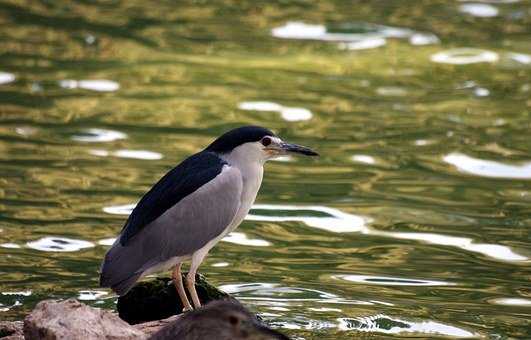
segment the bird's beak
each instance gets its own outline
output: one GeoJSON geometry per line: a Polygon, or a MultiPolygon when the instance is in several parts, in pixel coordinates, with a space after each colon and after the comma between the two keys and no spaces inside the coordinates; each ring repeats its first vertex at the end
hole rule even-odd
{"type": "Polygon", "coordinates": [[[316,152],[307,147],[298,145],[297,144],[293,144],[281,142],[279,145],[280,149],[286,153],[296,153],[308,156],[318,156],[320,155],[316,152]]]}

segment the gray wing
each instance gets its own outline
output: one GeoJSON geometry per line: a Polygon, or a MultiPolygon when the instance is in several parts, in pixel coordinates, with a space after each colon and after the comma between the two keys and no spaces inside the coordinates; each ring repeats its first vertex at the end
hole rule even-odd
{"type": "Polygon", "coordinates": [[[222,234],[233,220],[240,206],[240,200],[243,186],[241,173],[236,167],[224,166],[220,174],[200,188],[180,201],[130,239],[125,246],[121,245],[118,238],[106,255],[101,270],[100,285],[104,287],[110,287],[121,295],[125,294],[142,274],[146,270],[173,257],[190,255],[204,246],[211,240],[222,234]]]}

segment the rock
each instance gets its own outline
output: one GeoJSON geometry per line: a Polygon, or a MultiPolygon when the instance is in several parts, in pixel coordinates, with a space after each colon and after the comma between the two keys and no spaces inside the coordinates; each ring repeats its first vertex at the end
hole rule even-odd
{"type": "Polygon", "coordinates": [[[134,328],[141,331],[147,335],[148,336],[152,335],[158,331],[162,328],[173,322],[178,322],[178,321],[182,315],[174,315],[170,317],[165,319],[146,322],[133,325],[134,328]]]}
{"type": "Polygon", "coordinates": [[[100,339],[126,340],[131,339],[145,339],[146,337],[144,333],[132,327],[110,311],[100,309],[87,306],[73,299],[63,301],[46,300],[38,303],[34,310],[24,319],[24,336],[28,339],[53,340],[62,339],[81,339],[85,340],[100,339]]]}
{"type": "Polygon", "coordinates": [[[212,302],[199,309],[188,312],[165,326],[157,332],[152,335],[148,340],[162,340],[173,339],[188,340],[205,339],[228,340],[290,340],[287,336],[271,329],[258,320],[252,313],[236,300],[233,299],[229,300],[221,300],[212,302]]]}
{"type": "Polygon", "coordinates": [[[24,340],[23,327],[23,321],[0,321],[0,338],[3,340],[24,340]]]}
{"type": "MultiPolygon", "coordinates": [[[[159,278],[149,281],[142,281],[130,290],[126,295],[119,297],[117,307],[120,318],[131,324],[135,324],[149,321],[165,319],[171,316],[182,312],[183,307],[171,279],[167,278],[159,278]]],[[[197,274],[196,279],[196,289],[202,304],[206,304],[211,301],[215,300],[231,298],[228,294],[221,291],[208,283],[202,275],[197,274]]],[[[183,281],[185,276],[187,274],[183,274],[183,281]]]]}

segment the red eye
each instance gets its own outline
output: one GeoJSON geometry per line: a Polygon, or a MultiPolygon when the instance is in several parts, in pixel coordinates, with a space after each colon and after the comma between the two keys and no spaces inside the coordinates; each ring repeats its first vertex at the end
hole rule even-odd
{"type": "Polygon", "coordinates": [[[270,145],[272,141],[271,142],[271,138],[267,137],[264,137],[261,141],[261,143],[265,146],[266,146],[270,145]]]}

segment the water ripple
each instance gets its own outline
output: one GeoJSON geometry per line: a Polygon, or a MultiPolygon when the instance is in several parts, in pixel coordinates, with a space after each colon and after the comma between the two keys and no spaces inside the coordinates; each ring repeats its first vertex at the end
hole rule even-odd
{"type": "Polygon", "coordinates": [[[0,85],[7,84],[13,82],[16,78],[14,74],[6,72],[0,72],[0,85]]]}
{"type": "Polygon", "coordinates": [[[45,237],[38,240],[29,242],[27,244],[28,247],[34,249],[42,251],[57,252],[71,252],[78,251],[85,248],[90,248],[95,246],[93,243],[83,240],[66,238],[62,237],[45,237]]]}
{"type": "Polygon", "coordinates": [[[0,247],[11,249],[16,249],[21,248],[21,246],[15,243],[2,243],[1,245],[0,243],[0,247]]]}
{"type": "Polygon", "coordinates": [[[236,244],[251,246],[265,247],[271,245],[271,243],[265,240],[259,239],[251,239],[245,234],[241,232],[232,232],[225,237],[221,240],[223,241],[236,244]]]}
{"type": "Polygon", "coordinates": [[[353,155],[352,158],[353,161],[361,163],[369,164],[371,165],[376,164],[376,161],[374,157],[368,155],[364,155],[358,154],[360,155],[353,155]]]}
{"type": "Polygon", "coordinates": [[[119,131],[103,129],[94,128],[84,130],[82,135],[76,135],[72,136],[73,140],[81,142],[109,142],[127,138],[127,135],[124,133],[119,131]]]}
{"type": "Polygon", "coordinates": [[[112,246],[116,240],[116,238],[108,238],[100,240],[97,242],[99,245],[108,246],[112,246]]]}
{"type": "Polygon", "coordinates": [[[459,10],[463,13],[471,15],[477,17],[481,17],[485,18],[490,17],[495,17],[500,13],[497,7],[488,4],[474,3],[467,3],[459,6],[459,10]]]}
{"type": "Polygon", "coordinates": [[[531,179],[531,162],[524,163],[519,165],[511,165],[489,160],[485,160],[471,157],[467,155],[459,153],[450,153],[442,158],[445,162],[455,166],[460,171],[479,176],[497,178],[531,179]]]}
{"type": "Polygon", "coordinates": [[[531,299],[519,298],[496,298],[494,299],[490,299],[489,302],[495,304],[509,306],[514,306],[531,307],[531,299]]]}
{"type": "Polygon", "coordinates": [[[407,278],[407,279],[392,277],[373,276],[359,275],[332,275],[331,278],[338,279],[364,284],[382,285],[389,286],[436,286],[455,285],[449,282],[428,280],[415,279],[407,278]]]}
{"type": "Polygon", "coordinates": [[[278,104],[273,102],[259,101],[250,101],[246,102],[241,102],[237,107],[242,110],[253,111],[260,111],[279,112],[284,120],[289,121],[302,121],[311,119],[313,115],[311,111],[305,108],[295,107],[289,107],[278,104]]]}
{"type": "Polygon", "coordinates": [[[460,65],[479,63],[488,62],[486,63],[491,63],[495,62],[499,60],[499,55],[495,52],[480,49],[470,48],[457,48],[439,52],[431,56],[431,61],[438,63],[442,63],[460,65]]]}
{"type": "Polygon", "coordinates": [[[93,301],[98,299],[106,295],[108,295],[108,292],[104,291],[94,290],[82,290],[81,292],[80,290],[77,299],[83,301],[93,301]]]}
{"type": "Polygon", "coordinates": [[[59,86],[66,89],[77,89],[77,88],[95,91],[100,92],[112,92],[117,91],[120,87],[119,83],[109,80],[104,79],[92,80],[72,80],[66,79],[68,80],[63,80],[59,81],[59,86]]]}
{"type": "Polygon", "coordinates": [[[23,291],[13,291],[1,292],[1,295],[8,296],[23,296],[27,297],[32,295],[32,291],[30,290],[27,290],[23,291]]]}
{"type": "Polygon", "coordinates": [[[395,318],[382,314],[366,316],[352,318],[338,318],[338,328],[344,330],[355,330],[363,332],[376,332],[388,334],[418,333],[439,336],[448,336],[460,338],[465,338],[478,337],[479,335],[461,328],[429,320],[416,322],[395,318]]]}
{"type": "Polygon", "coordinates": [[[439,43],[439,39],[435,35],[430,33],[416,32],[407,28],[394,27],[368,23],[364,22],[352,23],[345,23],[332,27],[315,24],[309,24],[302,22],[289,22],[283,26],[273,28],[271,32],[272,36],[283,39],[314,40],[333,42],[339,42],[342,49],[357,50],[376,48],[385,45],[387,38],[409,38],[409,42],[413,45],[426,45],[439,43]]]}
{"type": "Polygon", "coordinates": [[[262,210],[270,210],[278,212],[283,210],[288,211],[298,210],[302,212],[309,211],[324,213],[330,216],[321,217],[309,216],[306,214],[298,216],[281,216],[257,215],[251,212],[246,218],[250,220],[280,222],[287,221],[299,221],[309,226],[338,233],[349,232],[357,232],[368,235],[425,242],[431,244],[455,247],[468,251],[478,253],[493,259],[514,262],[521,262],[531,260],[527,257],[515,252],[509,247],[501,245],[486,243],[477,243],[471,238],[452,236],[433,233],[417,232],[394,232],[378,230],[372,228],[367,225],[371,220],[365,217],[349,214],[333,208],[321,206],[270,205],[258,204],[253,206],[253,209],[262,210]]]}
{"type": "Polygon", "coordinates": [[[105,207],[104,206],[103,211],[109,214],[118,215],[129,215],[132,211],[135,208],[136,204],[127,204],[125,205],[120,205],[105,207]]]}
{"type": "Polygon", "coordinates": [[[163,155],[159,153],[145,150],[132,150],[122,149],[115,151],[109,151],[101,149],[93,149],[89,150],[89,154],[97,156],[104,157],[112,156],[120,158],[126,158],[148,160],[158,160],[163,158],[163,155]]]}

